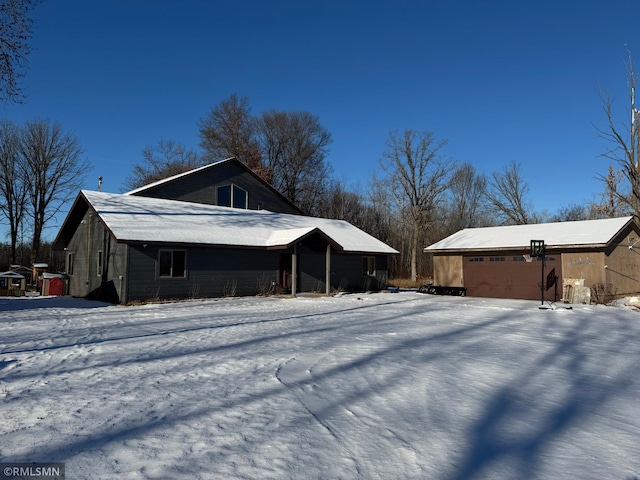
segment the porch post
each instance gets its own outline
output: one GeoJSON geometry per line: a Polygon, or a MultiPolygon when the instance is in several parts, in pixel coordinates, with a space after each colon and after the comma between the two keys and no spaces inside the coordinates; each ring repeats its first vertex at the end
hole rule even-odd
{"type": "Polygon", "coordinates": [[[297,243],[294,243],[294,245],[292,257],[292,280],[291,291],[292,297],[296,297],[297,277],[297,243]]]}
{"type": "Polygon", "coordinates": [[[331,281],[330,269],[331,271],[331,249],[330,244],[327,244],[326,251],[326,274],[325,278],[326,290],[326,295],[329,295],[331,290],[330,279],[331,281]]]}

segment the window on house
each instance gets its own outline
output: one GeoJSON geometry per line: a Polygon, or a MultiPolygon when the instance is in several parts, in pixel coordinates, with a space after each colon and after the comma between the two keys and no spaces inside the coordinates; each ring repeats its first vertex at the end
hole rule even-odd
{"type": "Polygon", "coordinates": [[[231,207],[231,188],[230,184],[225,186],[217,187],[217,205],[231,207]]]}
{"type": "Polygon", "coordinates": [[[248,202],[248,192],[240,187],[233,185],[232,192],[232,204],[234,208],[239,208],[246,209],[248,202]]]}
{"type": "Polygon", "coordinates": [[[158,273],[159,277],[180,278],[186,277],[186,251],[182,250],[159,250],[158,269],[158,273]]]}
{"type": "Polygon", "coordinates": [[[103,274],[103,251],[101,250],[98,251],[97,266],[97,274],[98,276],[102,276],[103,274]]]}
{"type": "Polygon", "coordinates": [[[363,257],[363,275],[375,275],[375,257],[370,256],[367,256],[363,257]]]}
{"type": "Polygon", "coordinates": [[[233,184],[222,186],[217,188],[217,197],[216,201],[217,205],[245,209],[248,207],[248,192],[245,190],[233,184]]]}
{"type": "Polygon", "coordinates": [[[74,258],[75,256],[73,252],[68,252],[67,255],[67,266],[66,271],[68,275],[73,275],[74,271],[74,258]]]}

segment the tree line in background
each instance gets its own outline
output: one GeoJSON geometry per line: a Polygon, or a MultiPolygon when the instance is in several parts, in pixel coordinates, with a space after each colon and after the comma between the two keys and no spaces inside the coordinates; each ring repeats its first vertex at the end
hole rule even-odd
{"type": "MultiPolygon", "coordinates": [[[[131,189],[228,157],[236,157],[309,215],[346,220],[397,249],[401,253],[391,259],[390,275],[417,280],[430,275],[431,261],[420,252],[423,247],[463,228],[498,225],[577,220],[630,215],[640,219],[640,115],[635,106],[635,77],[630,54],[627,72],[631,120],[620,127],[615,123],[610,96],[602,92],[600,96],[608,125],[597,133],[612,147],[602,155],[611,162],[606,175],[600,175],[604,188],[598,199],[586,205],[569,205],[552,214],[535,213],[529,197],[529,187],[516,160],[489,175],[477,171],[471,163],[460,163],[442,154],[447,140],[437,139],[432,132],[408,130],[391,132],[379,160],[380,167],[365,185],[347,185],[332,178],[332,167],[326,160],[332,134],[309,112],[268,111],[256,116],[251,114],[248,99],[234,94],[213,107],[198,123],[202,153],[191,150],[172,140],[164,140],[143,150],[141,163],[134,165],[124,187],[131,189]]],[[[6,120],[0,122],[0,221],[9,227],[9,244],[0,243],[0,267],[39,260],[42,255],[53,260],[50,243],[42,244],[43,231],[63,206],[77,194],[89,165],[82,157],[79,141],[55,122],[38,119],[20,126],[6,120]]],[[[31,10],[42,0],[3,0],[0,8],[0,100],[19,103],[23,99],[20,81],[24,76],[32,28],[31,10]]]]}
{"type": "Polygon", "coordinates": [[[461,163],[443,154],[447,141],[436,138],[432,132],[409,130],[390,132],[379,160],[379,170],[363,185],[348,185],[333,178],[331,166],[325,161],[332,136],[320,123],[318,117],[306,112],[268,111],[253,117],[247,98],[233,94],[212,108],[198,123],[202,153],[187,149],[174,141],[161,139],[158,144],[144,148],[142,162],[136,165],[124,185],[130,189],[225,158],[236,157],[309,215],[346,220],[397,249],[401,254],[391,259],[390,271],[394,277],[409,278],[415,283],[430,275],[431,263],[421,248],[461,229],[497,225],[592,219],[638,213],[633,188],[626,192],[624,188],[635,175],[628,170],[638,166],[624,155],[615,157],[629,141],[614,129],[611,105],[603,96],[603,105],[610,121],[610,136],[619,144],[605,156],[619,161],[620,169],[609,168],[609,175],[601,177],[605,188],[599,199],[584,205],[565,206],[554,214],[536,213],[530,200],[529,186],[522,173],[521,164],[513,161],[502,169],[486,175],[467,162],[461,163]]]}
{"type": "MultiPolygon", "coordinates": [[[[621,134],[614,125],[610,99],[602,95],[605,113],[609,122],[609,130],[599,131],[614,147],[603,155],[619,166],[610,165],[607,175],[601,176],[604,188],[599,200],[583,205],[566,206],[553,214],[535,213],[529,197],[529,187],[522,173],[520,163],[513,161],[501,170],[486,175],[467,162],[461,163],[444,155],[446,140],[437,139],[432,132],[408,130],[391,132],[379,160],[379,170],[363,185],[348,185],[333,178],[331,166],[325,161],[332,136],[320,123],[318,117],[306,112],[267,111],[257,117],[251,116],[248,98],[232,95],[215,106],[199,122],[202,153],[191,150],[172,140],[161,139],[156,146],[148,146],[142,150],[142,161],[134,166],[125,183],[126,189],[132,189],[227,157],[236,157],[309,215],[346,220],[397,249],[401,253],[391,258],[390,273],[395,278],[410,278],[414,284],[430,276],[431,262],[421,248],[461,229],[497,225],[592,219],[632,214],[639,217],[640,177],[637,160],[640,128],[634,102],[635,83],[630,82],[630,94],[633,114],[628,134],[621,134]]],[[[47,120],[35,120],[20,126],[0,120],[0,213],[9,227],[9,244],[0,250],[0,265],[24,263],[26,251],[30,262],[41,259],[41,235],[48,223],[79,190],[89,165],[82,159],[79,141],[58,124],[47,120]]]]}

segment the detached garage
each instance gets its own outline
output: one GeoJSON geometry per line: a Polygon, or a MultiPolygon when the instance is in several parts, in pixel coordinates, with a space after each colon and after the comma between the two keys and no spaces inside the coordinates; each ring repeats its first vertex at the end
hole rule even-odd
{"type": "Polygon", "coordinates": [[[596,220],[464,229],[424,249],[424,252],[433,254],[434,284],[440,286],[465,287],[467,295],[481,297],[527,299],[540,299],[542,286],[545,300],[578,303],[600,302],[612,298],[638,294],[640,290],[640,229],[632,217],[596,220]],[[535,258],[530,258],[531,240],[544,241],[545,255],[535,258]]]}

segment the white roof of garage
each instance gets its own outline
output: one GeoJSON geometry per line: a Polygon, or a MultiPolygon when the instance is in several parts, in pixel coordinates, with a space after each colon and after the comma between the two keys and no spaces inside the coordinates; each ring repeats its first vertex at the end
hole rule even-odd
{"type": "Polygon", "coordinates": [[[116,194],[82,190],[82,195],[118,241],[147,242],[159,242],[173,244],[227,245],[232,246],[274,248],[287,246],[315,232],[319,232],[345,252],[392,254],[398,253],[395,249],[345,221],[271,212],[266,210],[250,210],[122,194],[116,194]]]}
{"type": "Polygon", "coordinates": [[[425,252],[507,249],[508,248],[520,249],[529,248],[531,240],[543,240],[546,246],[551,248],[556,247],[605,246],[628,224],[634,220],[632,216],[625,217],[595,220],[534,224],[490,227],[464,229],[424,249],[425,252]]]}

